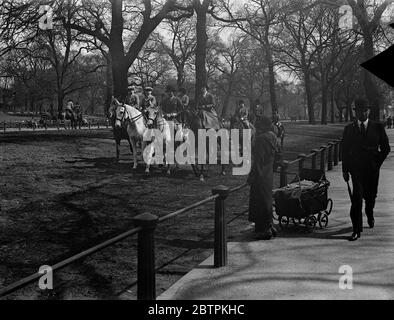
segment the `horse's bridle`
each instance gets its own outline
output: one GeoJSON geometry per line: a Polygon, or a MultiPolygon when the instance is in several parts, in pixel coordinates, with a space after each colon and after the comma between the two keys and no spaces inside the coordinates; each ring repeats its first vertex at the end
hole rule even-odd
{"type": "MultiPolygon", "coordinates": [[[[145,115],[144,117],[145,121],[145,125],[149,128],[151,129],[152,128],[156,125],[157,126],[163,125],[165,122],[165,121],[162,116],[162,118],[160,122],[159,120],[158,122],[159,110],[156,114],[155,118],[152,118],[145,115]],[[149,120],[150,121],[152,122],[152,125],[148,125],[149,120]]],[[[163,132],[164,131],[164,127],[163,130],[159,130],[163,132]]]]}
{"type": "Polygon", "coordinates": [[[130,122],[133,123],[134,123],[143,117],[143,115],[142,113],[139,115],[135,117],[131,117],[124,105],[123,103],[122,106],[124,109],[123,115],[121,119],[120,120],[117,116],[116,109],[115,112],[115,117],[116,121],[124,122],[125,120],[126,112],[129,116],[130,122]]]}

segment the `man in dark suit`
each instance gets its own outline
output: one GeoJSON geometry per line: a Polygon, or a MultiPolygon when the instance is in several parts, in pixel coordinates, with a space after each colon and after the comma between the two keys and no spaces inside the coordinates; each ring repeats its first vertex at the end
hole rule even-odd
{"type": "Polygon", "coordinates": [[[363,198],[365,201],[365,211],[370,229],[374,227],[374,211],[375,201],[377,194],[380,168],[390,151],[390,145],[383,124],[368,119],[370,111],[365,99],[357,99],[355,102],[355,111],[357,120],[353,123],[345,127],[341,144],[343,177],[347,183],[351,176],[353,187],[352,203],[350,214],[353,227],[353,234],[350,236],[349,241],[354,241],[358,239],[363,230],[362,217],[362,208],[363,198]]]}

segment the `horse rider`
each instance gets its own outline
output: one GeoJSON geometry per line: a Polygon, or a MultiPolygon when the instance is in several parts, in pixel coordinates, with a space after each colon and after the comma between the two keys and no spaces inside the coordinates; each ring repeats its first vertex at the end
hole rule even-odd
{"type": "Polygon", "coordinates": [[[181,115],[181,114],[183,110],[183,105],[181,99],[175,95],[176,90],[172,86],[168,85],[166,89],[167,97],[164,99],[162,109],[164,115],[167,120],[177,120],[178,122],[182,122],[181,115]]]}
{"type": "Polygon", "coordinates": [[[254,122],[255,122],[260,118],[264,116],[264,108],[261,104],[259,99],[256,99],[254,107],[254,118],[255,116],[254,122]]]}
{"type": "Polygon", "coordinates": [[[386,120],[388,130],[389,129],[390,129],[392,128],[393,120],[391,116],[388,116],[386,120]]]}
{"type": "Polygon", "coordinates": [[[128,87],[128,93],[127,104],[134,108],[139,109],[140,107],[140,98],[138,94],[136,93],[136,89],[135,85],[132,85],[128,87]]]}
{"type": "Polygon", "coordinates": [[[189,107],[190,99],[185,88],[180,88],[179,91],[179,96],[183,105],[183,109],[185,109],[185,110],[189,107]]]}
{"type": "Polygon", "coordinates": [[[220,123],[215,107],[216,104],[214,96],[208,91],[209,87],[207,85],[202,87],[200,96],[198,102],[198,109],[204,129],[211,129],[220,130],[220,123]]]}
{"type": "Polygon", "coordinates": [[[141,111],[143,111],[150,107],[157,107],[157,101],[155,97],[152,93],[153,92],[153,88],[151,87],[145,87],[144,94],[144,96],[141,103],[141,111]]]}
{"type": "Polygon", "coordinates": [[[276,132],[277,137],[281,137],[280,136],[282,132],[282,124],[281,124],[278,111],[276,111],[272,116],[272,122],[274,126],[275,134],[276,132]]]}
{"type": "Polygon", "coordinates": [[[66,117],[68,114],[70,118],[71,118],[74,112],[74,104],[72,99],[69,99],[66,105],[65,109],[66,117]]]}
{"type": "Polygon", "coordinates": [[[82,116],[82,110],[80,105],[78,101],[77,101],[74,107],[75,121],[77,121],[77,124],[79,124],[79,128],[81,129],[82,116]]]}
{"type": "Polygon", "coordinates": [[[181,100],[183,107],[181,118],[182,125],[186,123],[186,112],[188,111],[190,102],[190,99],[185,88],[180,88],[179,91],[179,97],[181,100]]]}
{"type": "Polygon", "coordinates": [[[144,94],[144,96],[141,103],[141,107],[140,110],[144,116],[148,117],[148,113],[147,110],[151,108],[158,109],[157,101],[155,97],[152,93],[153,92],[153,88],[148,86],[149,87],[145,87],[144,94]]]}
{"type": "Polygon", "coordinates": [[[80,102],[76,102],[76,103],[73,109],[74,113],[78,115],[81,113],[81,107],[79,103],[80,102]]]}
{"type": "Polygon", "coordinates": [[[280,119],[278,111],[277,110],[274,114],[273,112],[272,119],[272,123],[276,126],[278,126],[280,119]]]}
{"type": "Polygon", "coordinates": [[[249,128],[250,127],[249,122],[249,111],[245,104],[244,100],[240,100],[239,103],[238,107],[236,110],[235,116],[240,120],[242,124],[245,128],[249,128]]]}

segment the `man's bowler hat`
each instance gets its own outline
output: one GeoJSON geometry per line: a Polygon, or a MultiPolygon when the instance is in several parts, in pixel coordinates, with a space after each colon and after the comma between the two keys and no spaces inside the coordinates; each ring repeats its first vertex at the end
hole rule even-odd
{"type": "Polygon", "coordinates": [[[365,111],[371,108],[369,106],[367,100],[366,100],[362,98],[358,98],[360,99],[356,99],[354,103],[354,110],[358,110],[365,111]]]}

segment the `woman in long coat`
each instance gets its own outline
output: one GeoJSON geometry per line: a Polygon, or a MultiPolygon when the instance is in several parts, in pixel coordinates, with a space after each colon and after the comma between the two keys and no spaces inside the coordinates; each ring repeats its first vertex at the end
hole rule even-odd
{"type": "Polygon", "coordinates": [[[266,117],[261,117],[256,122],[256,135],[253,142],[252,149],[252,168],[248,178],[248,182],[250,186],[249,213],[249,221],[254,222],[255,226],[256,238],[262,240],[268,240],[276,235],[276,231],[273,226],[272,198],[273,180],[273,170],[275,159],[280,158],[280,147],[276,136],[274,132],[271,120],[266,117]]]}
{"type": "Polygon", "coordinates": [[[199,98],[199,102],[198,107],[202,123],[202,127],[205,129],[211,129],[220,130],[220,124],[218,116],[215,107],[216,104],[214,96],[208,91],[208,86],[204,86],[201,90],[201,94],[199,98]]]}

